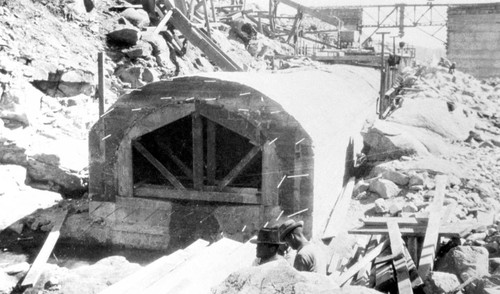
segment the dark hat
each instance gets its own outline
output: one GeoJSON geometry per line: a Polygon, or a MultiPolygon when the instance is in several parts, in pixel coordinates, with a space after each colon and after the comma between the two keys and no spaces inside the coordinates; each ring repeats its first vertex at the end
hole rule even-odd
{"type": "Polygon", "coordinates": [[[299,227],[303,227],[304,223],[305,222],[301,221],[296,222],[292,219],[290,219],[286,221],[279,227],[280,235],[280,240],[282,240],[292,231],[296,228],[299,227]]]}
{"type": "Polygon", "coordinates": [[[261,243],[268,244],[272,244],[281,245],[282,243],[279,238],[279,230],[276,228],[263,228],[259,230],[258,235],[256,240],[254,239],[250,240],[251,243],[257,244],[261,243]]]}

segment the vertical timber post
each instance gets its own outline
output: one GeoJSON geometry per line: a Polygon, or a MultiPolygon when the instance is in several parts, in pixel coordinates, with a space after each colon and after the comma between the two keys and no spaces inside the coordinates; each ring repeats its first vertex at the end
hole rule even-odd
{"type": "Polygon", "coordinates": [[[99,52],[98,55],[98,90],[99,112],[99,116],[103,115],[104,111],[104,56],[103,52],[99,52]]]}
{"type": "Polygon", "coordinates": [[[386,90],[385,89],[386,78],[385,65],[385,35],[389,33],[390,32],[377,32],[382,36],[381,49],[381,62],[380,66],[381,74],[380,87],[379,108],[379,119],[383,119],[383,114],[385,110],[385,103],[384,98],[386,90]]]}
{"type": "Polygon", "coordinates": [[[204,10],[204,15],[206,23],[206,28],[208,37],[211,38],[211,30],[209,17],[208,12],[207,0],[201,0],[203,4],[204,10]]]}
{"type": "Polygon", "coordinates": [[[207,119],[207,148],[206,146],[207,154],[207,177],[209,185],[215,185],[216,167],[216,124],[213,122],[207,119]]]}
{"type": "Polygon", "coordinates": [[[195,111],[192,116],[192,127],[193,161],[193,188],[196,190],[202,190],[203,186],[204,171],[203,140],[203,129],[202,118],[199,112],[198,107],[199,102],[195,99],[195,111]]]}

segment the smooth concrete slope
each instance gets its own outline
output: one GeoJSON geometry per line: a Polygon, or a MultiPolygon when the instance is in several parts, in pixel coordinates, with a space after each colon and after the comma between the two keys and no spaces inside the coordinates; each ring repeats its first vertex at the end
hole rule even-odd
{"type": "Polygon", "coordinates": [[[235,82],[249,86],[272,98],[289,114],[297,120],[311,138],[313,143],[314,161],[314,196],[312,234],[314,238],[321,238],[325,229],[331,211],[343,188],[346,165],[346,151],[350,143],[354,143],[354,154],[360,152],[363,146],[363,142],[360,132],[364,123],[367,119],[376,117],[376,102],[378,95],[380,79],[379,71],[373,69],[346,65],[333,65],[324,70],[299,70],[283,71],[272,75],[272,83],[269,82],[269,75],[261,73],[218,73],[205,75],[212,77],[235,82]]]}

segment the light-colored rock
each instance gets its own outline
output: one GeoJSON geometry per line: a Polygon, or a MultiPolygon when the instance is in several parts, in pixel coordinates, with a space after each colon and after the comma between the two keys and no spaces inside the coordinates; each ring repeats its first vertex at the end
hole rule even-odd
{"type": "Polygon", "coordinates": [[[453,290],[460,285],[460,282],[455,274],[448,273],[435,271],[436,272],[430,272],[430,274],[426,277],[424,290],[426,293],[439,294],[445,294],[449,293],[453,290]]]}
{"type": "Polygon", "coordinates": [[[245,294],[260,293],[265,294],[276,293],[276,288],[285,293],[327,293],[337,293],[332,290],[340,288],[333,281],[325,276],[319,274],[306,272],[300,272],[294,269],[289,263],[284,260],[272,262],[259,266],[246,268],[233,273],[222,283],[213,289],[211,293],[218,294],[247,293],[245,294]]]}
{"type": "Polygon", "coordinates": [[[380,176],[384,179],[386,179],[393,182],[394,183],[401,186],[406,186],[409,182],[409,177],[399,172],[395,171],[386,171],[380,176]]]}
{"type": "Polygon", "coordinates": [[[0,270],[0,294],[9,294],[12,292],[16,285],[18,281],[19,280],[14,277],[9,275],[0,270]]]}
{"type": "Polygon", "coordinates": [[[387,120],[405,125],[417,127],[423,129],[429,130],[445,138],[456,140],[463,140],[467,138],[470,130],[474,128],[474,122],[466,117],[458,108],[450,112],[447,105],[446,101],[438,99],[422,99],[414,99],[406,100],[402,107],[393,113],[387,120]]]}
{"type": "Polygon", "coordinates": [[[128,8],[121,13],[122,16],[135,26],[139,28],[147,27],[150,23],[149,17],[147,12],[142,9],[128,8]]]}
{"type": "Polygon", "coordinates": [[[388,211],[385,199],[381,198],[379,198],[375,200],[374,204],[375,212],[380,214],[385,213],[388,211]]]}
{"type": "Polygon", "coordinates": [[[397,202],[393,202],[389,207],[389,212],[392,216],[396,216],[398,213],[402,211],[403,207],[401,203],[397,202]]]}
{"type": "Polygon", "coordinates": [[[392,198],[398,195],[401,190],[397,185],[392,182],[388,180],[382,179],[377,179],[371,183],[369,187],[369,191],[377,193],[380,197],[385,199],[392,198]]]}
{"type": "Polygon", "coordinates": [[[0,118],[14,120],[19,122],[26,126],[35,122],[40,117],[40,106],[41,100],[44,94],[26,81],[15,81],[17,82],[7,87],[0,98],[0,118]]]}
{"type": "Polygon", "coordinates": [[[489,267],[488,252],[485,248],[477,246],[458,246],[451,249],[439,262],[436,266],[436,270],[451,273],[457,275],[461,281],[465,281],[471,277],[481,277],[489,274],[488,271],[489,267]]]}
{"type": "Polygon", "coordinates": [[[365,192],[367,191],[369,187],[369,183],[366,182],[362,180],[361,180],[357,182],[353,190],[353,197],[355,197],[359,195],[360,193],[365,192]]]}
{"type": "Polygon", "coordinates": [[[402,211],[404,212],[408,212],[411,213],[418,212],[419,209],[418,208],[414,203],[407,203],[402,207],[402,211]]]}
{"type": "Polygon", "coordinates": [[[424,178],[419,174],[413,174],[409,179],[409,181],[408,186],[412,186],[423,185],[424,183],[424,178]]]}
{"type": "Polygon", "coordinates": [[[3,268],[0,268],[0,272],[2,269],[6,274],[11,275],[15,275],[19,273],[25,273],[29,270],[30,266],[27,262],[23,262],[21,263],[13,264],[3,268]]]}
{"type": "Polygon", "coordinates": [[[153,49],[150,43],[142,41],[138,41],[137,44],[131,47],[124,50],[123,51],[124,54],[133,59],[136,58],[144,58],[151,55],[153,51],[153,49]]]}

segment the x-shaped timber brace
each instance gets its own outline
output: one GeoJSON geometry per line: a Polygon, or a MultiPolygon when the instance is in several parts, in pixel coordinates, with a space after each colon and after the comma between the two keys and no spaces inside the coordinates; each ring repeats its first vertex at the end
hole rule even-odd
{"type": "MultiPolygon", "coordinates": [[[[193,160],[191,169],[179,159],[165,142],[159,142],[162,149],[187,177],[193,180],[193,189],[200,191],[205,190],[204,181],[205,177],[204,170],[204,143],[203,124],[202,117],[207,118],[207,137],[206,141],[207,171],[206,177],[208,185],[216,185],[218,191],[222,191],[235,180],[252,161],[262,149],[260,129],[250,124],[245,118],[241,117],[234,119],[235,115],[224,109],[197,102],[195,104],[195,110],[192,115],[192,150],[193,160]],[[216,181],[215,177],[216,167],[216,123],[247,138],[254,146],[233,168],[222,180],[216,181]]],[[[135,139],[132,144],[135,149],[149,162],[178,190],[186,191],[186,187],[178,180],[174,174],[170,171],[157,159],[153,155],[145,146],[135,139]]]]}

